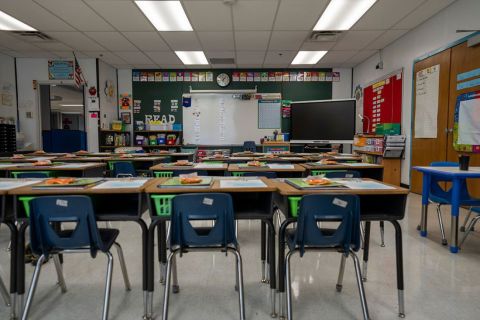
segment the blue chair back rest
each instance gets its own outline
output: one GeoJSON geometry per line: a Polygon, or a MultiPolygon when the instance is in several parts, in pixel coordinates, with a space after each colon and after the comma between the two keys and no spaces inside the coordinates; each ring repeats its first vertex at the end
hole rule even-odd
{"type": "Polygon", "coordinates": [[[351,170],[341,170],[339,171],[328,171],[324,173],[325,178],[360,178],[361,174],[357,171],[351,170]]]}
{"type": "MultiPolygon", "coordinates": [[[[438,197],[446,200],[450,200],[452,191],[451,188],[446,191],[441,187],[440,183],[445,182],[451,181],[451,179],[447,179],[443,178],[439,179],[434,176],[431,176],[430,193],[431,196],[438,197]]],[[[429,166],[436,167],[457,167],[460,165],[455,162],[432,162],[429,166]]],[[[470,197],[466,183],[466,179],[462,183],[460,199],[469,199],[470,197]]]]}
{"type": "Polygon", "coordinates": [[[113,176],[116,177],[119,175],[123,175],[128,176],[126,175],[136,176],[136,173],[135,168],[132,162],[128,161],[118,161],[113,163],[113,176]]]}
{"type": "Polygon", "coordinates": [[[173,176],[176,177],[180,175],[195,173],[197,173],[198,176],[208,176],[208,171],[204,170],[197,170],[191,169],[193,170],[177,170],[173,172],[173,176]]]}
{"type": "Polygon", "coordinates": [[[244,141],[243,146],[243,151],[247,151],[256,152],[256,146],[255,141],[244,141]]]}
{"type": "Polygon", "coordinates": [[[273,172],[267,171],[265,172],[244,172],[243,176],[254,176],[265,177],[270,179],[274,179],[278,177],[277,176],[276,172],[273,172]]]}
{"type": "Polygon", "coordinates": [[[97,226],[91,199],[86,196],[45,196],[34,198],[31,202],[30,228],[31,246],[33,252],[39,255],[43,254],[47,255],[53,252],[70,249],[77,249],[85,247],[89,247],[93,258],[96,254],[97,250],[104,250],[100,235],[97,226]],[[56,223],[76,223],[75,227],[72,232],[59,234],[52,224],[56,223]]]}
{"type": "Polygon", "coordinates": [[[31,172],[21,172],[17,174],[17,178],[48,178],[49,176],[47,173],[43,172],[37,172],[33,171],[31,172]]]}
{"type": "Polygon", "coordinates": [[[230,194],[216,193],[201,193],[199,194],[188,194],[178,195],[173,199],[172,204],[171,234],[170,239],[171,246],[178,246],[182,247],[195,246],[225,246],[229,244],[236,244],[233,204],[230,194]],[[203,221],[211,220],[215,221],[214,227],[210,230],[208,234],[199,234],[195,228],[191,224],[192,221],[203,221]]]}
{"type": "Polygon", "coordinates": [[[358,252],[360,246],[360,202],[358,196],[354,195],[306,195],[301,199],[297,223],[297,230],[294,241],[300,248],[300,254],[303,255],[305,246],[338,247],[342,247],[345,254],[348,254],[350,248],[358,252]],[[316,223],[323,221],[340,222],[334,233],[324,234],[316,223]]]}

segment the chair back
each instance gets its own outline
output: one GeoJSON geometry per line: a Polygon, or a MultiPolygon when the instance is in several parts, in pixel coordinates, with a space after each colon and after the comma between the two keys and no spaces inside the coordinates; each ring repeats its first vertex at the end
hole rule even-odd
{"type": "MultiPolygon", "coordinates": [[[[445,191],[440,184],[440,183],[452,181],[451,179],[442,178],[438,178],[434,176],[431,176],[430,189],[430,199],[436,202],[441,201],[450,203],[451,200],[452,190],[451,188],[445,191]]],[[[468,189],[466,184],[466,180],[462,181],[462,185],[460,193],[460,200],[467,200],[471,198],[469,194],[468,189]]],[[[432,162],[429,166],[436,167],[457,167],[460,165],[455,162],[432,162]]]]}
{"type": "Polygon", "coordinates": [[[64,250],[73,249],[90,248],[93,258],[96,254],[97,250],[105,251],[97,226],[91,199],[86,196],[45,196],[31,199],[30,234],[32,251],[39,255],[44,254],[48,256],[49,254],[64,250]],[[74,229],[70,231],[58,231],[54,225],[62,223],[75,223],[74,229]]]}
{"type": "Polygon", "coordinates": [[[215,247],[220,246],[225,247],[229,244],[237,244],[235,233],[234,216],[232,197],[228,194],[218,193],[200,193],[198,194],[189,194],[177,195],[172,201],[172,213],[170,242],[171,246],[189,247],[215,247]],[[215,221],[213,228],[196,228],[190,223],[193,221],[210,221],[211,220],[215,221]]]}
{"type": "Polygon", "coordinates": [[[13,176],[16,178],[47,178],[49,177],[49,173],[48,172],[38,171],[27,171],[23,172],[12,172],[12,176],[13,176]]]}
{"type": "Polygon", "coordinates": [[[247,151],[256,152],[256,146],[255,141],[244,141],[243,146],[243,151],[247,151]]]}
{"type": "Polygon", "coordinates": [[[180,175],[195,173],[197,173],[198,176],[208,176],[208,171],[204,170],[201,170],[189,169],[187,170],[179,170],[173,171],[173,176],[176,177],[180,175]]]}
{"type": "Polygon", "coordinates": [[[305,246],[328,247],[341,247],[347,256],[350,248],[356,251],[360,249],[360,202],[358,196],[354,195],[306,195],[301,199],[298,217],[297,230],[294,240],[295,244],[300,247],[300,254],[303,255],[305,246]],[[325,233],[318,227],[317,222],[339,222],[338,227],[332,232],[325,233]]]}
{"type": "Polygon", "coordinates": [[[337,171],[329,171],[325,172],[324,177],[327,178],[360,178],[361,174],[357,171],[351,170],[339,170],[337,171]]]}
{"type": "Polygon", "coordinates": [[[113,176],[116,177],[135,177],[136,175],[135,167],[131,161],[115,161],[117,162],[113,162],[113,176]]]}
{"type": "Polygon", "coordinates": [[[244,171],[243,176],[252,176],[265,177],[270,179],[274,179],[278,177],[277,176],[276,172],[269,172],[271,171],[262,172],[258,171],[260,172],[245,172],[244,171]]]}

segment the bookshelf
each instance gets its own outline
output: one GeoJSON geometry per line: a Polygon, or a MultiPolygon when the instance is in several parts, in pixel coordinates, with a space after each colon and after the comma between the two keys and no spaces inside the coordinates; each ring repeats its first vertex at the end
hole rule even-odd
{"type": "Polygon", "coordinates": [[[178,152],[181,147],[183,139],[183,134],[182,130],[134,130],[134,138],[133,145],[138,146],[143,148],[148,152],[152,152],[156,149],[160,150],[173,149],[178,152]]]}
{"type": "Polygon", "coordinates": [[[124,147],[131,146],[131,136],[130,132],[115,130],[100,130],[99,141],[99,149],[102,151],[114,151],[115,148],[120,147],[124,147]]]}

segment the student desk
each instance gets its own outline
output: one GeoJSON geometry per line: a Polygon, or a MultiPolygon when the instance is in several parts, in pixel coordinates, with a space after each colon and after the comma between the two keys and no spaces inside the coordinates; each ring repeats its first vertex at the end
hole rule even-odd
{"type": "Polygon", "coordinates": [[[78,156],[74,157],[58,157],[54,159],[55,163],[56,161],[61,162],[105,162],[109,160],[111,158],[109,157],[104,157],[106,156],[101,157],[95,156],[97,157],[91,156],[78,156]]]}
{"type": "Polygon", "coordinates": [[[193,165],[189,166],[176,166],[163,163],[150,167],[150,170],[154,172],[157,171],[179,171],[181,175],[181,171],[194,170],[198,170],[207,171],[209,176],[224,176],[227,170],[228,164],[224,163],[218,164],[210,164],[197,163],[193,165]]]}
{"type": "Polygon", "coordinates": [[[106,165],[103,163],[89,163],[68,163],[56,164],[45,166],[35,166],[24,163],[18,164],[12,164],[11,166],[5,165],[0,165],[0,172],[3,171],[4,177],[9,175],[13,171],[53,171],[56,176],[83,177],[102,177],[106,165]]]}
{"type": "Polygon", "coordinates": [[[53,160],[57,157],[51,156],[42,156],[30,157],[31,156],[27,157],[15,159],[14,159],[10,157],[4,157],[0,158],[0,163],[33,163],[39,161],[49,160],[53,160]]]}
{"type": "Polygon", "coordinates": [[[186,193],[229,193],[232,197],[235,216],[235,219],[258,220],[262,220],[262,242],[261,251],[262,261],[265,261],[265,224],[269,226],[268,239],[268,258],[269,264],[272,311],[272,316],[275,316],[275,296],[276,280],[275,257],[275,232],[272,219],[273,215],[272,197],[276,189],[275,182],[263,177],[258,178],[265,183],[266,187],[237,187],[223,188],[221,185],[221,180],[239,180],[231,177],[219,177],[214,179],[212,186],[202,188],[194,187],[158,187],[161,183],[166,181],[169,178],[162,178],[154,179],[145,190],[148,196],[149,202],[149,208],[152,218],[152,222],[149,228],[148,263],[148,276],[149,287],[148,285],[149,296],[148,303],[150,307],[147,318],[151,318],[154,284],[154,243],[155,229],[158,224],[159,228],[159,259],[162,264],[166,264],[167,258],[166,231],[165,226],[167,220],[170,220],[170,215],[157,215],[155,204],[150,195],[172,195],[186,193]]]}
{"type": "Polygon", "coordinates": [[[233,156],[229,157],[227,156],[217,157],[211,156],[213,157],[203,157],[201,161],[204,162],[217,162],[215,161],[230,163],[243,163],[254,160],[254,157],[242,156],[233,156]]]}
{"type": "Polygon", "coordinates": [[[468,171],[463,171],[456,167],[424,167],[421,166],[412,168],[423,173],[422,199],[421,228],[420,233],[422,237],[427,237],[427,215],[429,199],[429,193],[432,175],[440,180],[450,181],[452,182],[451,205],[451,229],[450,250],[453,254],[458,252],[458,232],[459,218],[460,198],[462,181],[469,179],[480,179],[480,167],[470,167],[468,171]]]}
{"type": "MultiPolygon", "coordinates": [[[[144,293],[144,297],[146,297],[147,282],[147,249],[148,229],[146,224],[141,217],[147,208],[144,190],[151,182],[146,179],[139,179],[147,181],[140,187],[124,187],[118,188],[98,189],[94,187],[82,188],[69,188],[35,189],[34,185],[15,189],[8,192],[13,198],[13,210],[15,219],[19,225],[17,245],[17,291],[20,298],[21,307],[23,304],[23,297],[25,290],[25,265],[24,261],[25,237],[25,231],[28,225],[28,219],[26,215],[23,202],[19,198],[24,196],[29,197],[34,197],[52,195],[86,195],[91,197],[93,204],[95,213],[98,221],[130,221],[136,223],[140,226],[142,233],[142,285],[144,293]]],[[[130,181],[133,179],[105,179],[105,181],[130,181]]],[[[144,308],[146,304],[144,300],[144,308]]]]}
{"type": "Polygon", "coordinates": [[[190,152],[174,152],[170,153],[164,152],[151,152],[153,153],[149,153],[149,155],[154,156],[164,156],[169,157],[172,162],[179,160],[184,160],[193,161],[194,155],[194,153],[190,152]]]}
{"type": "Polygon", "coordinates": [[[287,157],[279,156],[277,157],[261,157],[255,158],[255,160],[263,162],[273,162],[273,163],[277,162],[281,162],[286,163],[284,162],[291,163],[303,163],[307,162],[307,159],[303,157],[297,157],[291,156],[287,157]]]}
{"type": "MultiPolygon", "coordinates": [[[[168,160],[168,156],[152,156],[146,155],[142,156],[136,155],[132,157],[111,157],[103,161],[109,163],[124,161],[132,162],[136,170],[146,172],[150,169],[149,168],[160,163],[164,162],[168,160]]],[[[111,168],[109,164],[109,170],[111,168]]]]}
{"type": "MultiPolygon", "coordinates": [[[[278,280],[278,290],[281,294],[280,303],[280,316],[284,315],[283,300],[282,298],[285,291],[285,282],[280,280],[285,278],[285,234],[287,225],[296,220],[292,215],[289,197],[295,196],[297,197],[310,194],[357,194],[360,198],[361,216],[361,220],[369,222],[374,221],[390,221],[393,225],[395,229],[396,243],[396,260],[399,316],[404,318],[404,291],[403,268],[402,243],[402,233],[400,225],[397,220],[403,220],[405,213],[406,200],[409,190],[391,185],[392,189],[369,189],[327,188],[319,190],[300,190],[284,182],[275,182],[279,192],[274,194],[274,203],[287,218],[282,224],[279,231],[278,242],[278,280]]],[[[364,262],[368,261],[368,249],[367,240],[365,239],[364,262]]],[[[369,233],[366,232],[365,238],[367,239],[369,233]]]]}
{"type": "Polygon", "coordinates": [[[362,160],[363,159],[359,156],[351,155],[336,155],[318,154],[320,155],[312,156],[306,156],[307,161],[318,161],[323,159],[327,159],[334,160],[338,162],[361,162],[362,160]]]}
{"type": "Polygon", "coordinates": [[[349,164],[341,163],[333,165],[325,165],[313,163],[309,162],[309,163],[300,164],[307,170],[307,175],[310,175],[313,170],[326,171],[332,171],[345,170],[358,171],[363,178],[369,178],[381,181],[383,180],[383,171],[384,167],[383,165],[363,163],[353,163],[349,164]]]}
{"type": "MultiPolygon", "coordinates": [[[[237,164],[230,164],[228,167],[228,171],[231,175],[233,171],[234,172],[274,172],[280,177],[301,177],[304,173],[306,171],[305,168],[298,164],[293,164],[287,163],[289,164],[282,163],[278,164],[280,167],[269,167],[269,164],[267,162],[266,166],[261,167],[247,166],[240,166],[237,164]],[[282,168],[282,166],[286,166],[287,164],[293,168],[282,168]]],[[[275,165],[272,162],[271,165],[275,165]]]]}

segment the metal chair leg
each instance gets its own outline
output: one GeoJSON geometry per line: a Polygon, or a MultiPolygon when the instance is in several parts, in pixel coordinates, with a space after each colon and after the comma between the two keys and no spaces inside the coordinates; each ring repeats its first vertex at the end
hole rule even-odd
{"type": "Polygon", "coordinates": [[[37,262],[30,287],[27,297],[26,303],[23,312],[22,316],[22,320],[27,320],[29,311],[32,304],[33,298],[38,282],[39,277],[43,263],[45,260],[45,256],[41,255],[37,262]]]}
{"type": "Polygon", "coordinates": [[[104,298],[104,302],[102,316],[102,320],[107,320],[108,318],[109,311],[110,297],[112,280],[113,262],[113,257],[111,253],[110,252],[106,252],[106,257],[107,255],[108,261],[106,279],[104,298]]]}
{"type": "Polygon", "coordinates": [[[470,207],[470,208],[466,216],[465,217],[463,224],[460,228],[461,233],[462,232],[465,232],[466,228],[466,226],[470,218],[472,213],[472,208],[474,207],[470,207]]]}
{"type": "Polygon", "coordinates": [[[362,309],[364,320],[369,320],[369,314],[368,307],[365,294],[360,267],[359,259],[353,251],[354,250],[350,250],[350,253],[354,262],[355,271],[358,289],[359,289],[359,293],[361,302],[362,309]]]}
{"type": "Polygon", "coordinates": [[[286,290],[287,310],[287,318],[288,320],[292,320],[292,313],[293,315],[292,308],[291,285],[291,276],[290,263],[290,259],[293,253],[293,251],[289,251],[286,256],[285,263],[285,270],[286,280],[285,278],[286,284],[285,282],[286,290]]]}
{"type": "Polygon", "coordinates": [[[360,245],[362,249],[364,249],[365,241],[365,232],[363,223],[361,221],[360,226],[360,245]]]}
{"type": "Polygon", "coordinates": [[[235,254],[236,258],[236,263],[237,277],[239,298],[239,302],[240,320],[245,320],[245,308],[244,297],[243,276],[243,272],[242,259],[239,251],[232,248],[228,249],[233,252],[235,254]]]}
{"type": "Polygon", "coordinates": [[[54,255],[53,258],[54,265],[56,270],[58,281],[62,293],[66,293],[67,291],[67,289],[65,279],[63,273],[63,268],[60,261],[59,255],[54,255]]]}
{"type": "Polygon", "coordinates": [[[459,248],[461,248],[463,244],[467,237],[473,229],[474,225],[476,224],[479,219],[480,221],[480,215],[471,220],[464,234],[462,239],[459,244],[459,248]]]}
{"type": "Polygon", "coordinates": [[[439,223],[442,239],[442,245],[447,245],[447,240],[445,234],[443,221],[441,209],[441,205],[439,203],[436,207],[437,215],[439,223]]]}
{"type": "Polygon", "coordinates": [[[380,229],[381,243],[381,247],[385,247],[385,239],[384,232],[385,234],[384,229],[384,221],[380,221],[380,229]]]}
{"type": "Polygon", "coordinates": [[[172,251],[174,252],[171,252],[167,260],[167,267],[165,283],[164,294],[163,311],[162,320],[167,320],[168,318],[168,308],[170,289],[171,276],[172,260],[176,253],[176,251],[172,251]]]}
{"type": "Polygon", "coordinates": [[[5,283],[4,283],[2,278],[0,276],[0,292],[2,296],[7,307],[10,307],[11,305],[10,293],[9,292],[6,287],[5,283]]]}
{"type": "Polygon", "coordinates": [[[343,279],[345,268],[346,259],[347,257],[343,254],[342,254],[340,266],[336,288],[337,292],[341,292],[343,287],[343,279]]]}
{"type": "Polygon", "coordinates": [[[119,261],[123,277],[126,290],[129,291],[131,291],[131,285],[129,279],[128,273],[126,265],[122,248],[119,243],[115,242],[114,245],[116,247],[117,253],[119,257],[119,261]]]}
{"type": "Polygon", "coordinates": [[[177,294],[175,293],[179,293],[180,290],[178,282],[177,265],[177,260],[175,255],[172,259],[172,269],[173,267],[172,274],[173,281],[172,286],[172,293],[177,294]]]}

